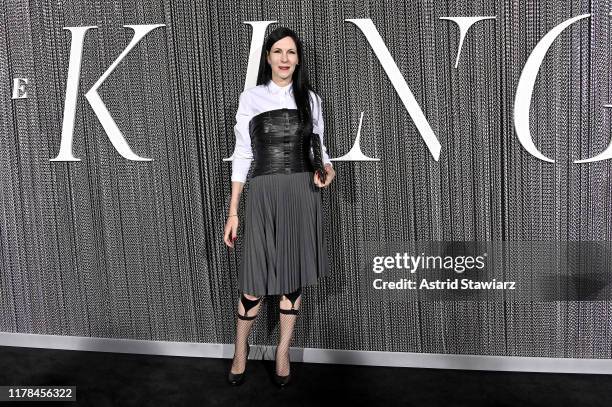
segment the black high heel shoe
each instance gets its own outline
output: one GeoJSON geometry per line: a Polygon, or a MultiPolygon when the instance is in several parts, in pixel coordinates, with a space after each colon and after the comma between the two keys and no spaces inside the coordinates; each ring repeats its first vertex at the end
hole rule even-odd
{"type": "MultiPolygon", "coordinates": [[[[243,373],[235,374],[231,372],[231,368],[228,377],[228,381],[232,386],[236,386],[240,385],[244,382],[244,378],[246,370],[246,366],[245,368],[245,372],[244,370],[243,373]]],[[[250,347],[248,343],[247,344],[247,359],[250,352],[250,347]]]]}

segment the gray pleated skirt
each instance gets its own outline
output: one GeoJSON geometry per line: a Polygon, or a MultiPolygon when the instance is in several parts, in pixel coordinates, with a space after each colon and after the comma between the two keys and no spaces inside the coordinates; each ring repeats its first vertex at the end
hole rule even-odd
{"type": "Polygon", "coordinates": [[[322,277],[329,274],[329,266],[326,239],[323,233],[323,220],[320,188],[313,183],[313,172],[300,172],[298,173],[259,175],[249,180],[249,189],[246,199],[243,248],[239,268],[238,284],[241,292],[259,296],[291,293],[301,287],[314,284],[322,277]]]}

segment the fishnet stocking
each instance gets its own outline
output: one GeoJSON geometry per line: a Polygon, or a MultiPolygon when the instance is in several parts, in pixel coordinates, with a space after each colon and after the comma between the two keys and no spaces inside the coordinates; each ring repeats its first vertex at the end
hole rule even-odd
{"type": "Polygon", "coordinates": [[[238,313],[235,343],[235,350],[230,373],[237,374],[243,373],[246,367],[246,363],[248,356],[248,338],[255,320],[255,318],[249,320],[241,319],[240,316],[249,318],[258,316],[262,297],[248,296],[256,299],[252,300],[244,296],[243,293],[238,304],[238,313]]]}
{"type": "Polygon", "coordinates": [[[287,294],[283,296],[279,305],[280,309],[280,332],[279,343],[276,352],[276,374],[280,376],[288,376],[290,373],[290,367],[289,348],[292,340],[294,328],[298,314],[298,311],[301,304],[301,290],[299,289],[293,293],[287,294]]]}

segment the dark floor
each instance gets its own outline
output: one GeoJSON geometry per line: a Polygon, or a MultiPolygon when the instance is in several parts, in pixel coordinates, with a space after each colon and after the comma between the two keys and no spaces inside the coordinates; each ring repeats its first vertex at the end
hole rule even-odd
{"type": "MultiPolygon", "coordinates": [[[[395,406],[521,406],[612,406],[612,375],[547,374],[539,373],[483,372],[478,371],[378,367],[292,363],[293,382],[285,389],[277,389],[272,382],[273,361],[249,361],[245,383],[241,387],[233,388],[225,382],[231,361],[227,359],[210,359],[37,349],[10,347],[0,347],[0,385],[77,385],[77,403],[36,402],[30,405],[45,406],[57,405],[102,406],[308,406],[314,405],[395,406]],[[333,395],[341,400],[332,404],[333,395]]],[[[25,406],[25,402],[8,402],[2,405],[25,406]]]]}

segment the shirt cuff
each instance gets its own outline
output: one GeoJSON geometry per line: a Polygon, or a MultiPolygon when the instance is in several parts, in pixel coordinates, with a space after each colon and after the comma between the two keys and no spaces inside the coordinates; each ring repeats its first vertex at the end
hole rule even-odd
{"type": "Polygon", "coordinates": [[[234,157],[232,161],[232,170],[231,181],[233,182],[235,181],[245,183],[247,178],[248,173],[251,165],[252,159],[242,158],[238,158],[234,157]]]}

